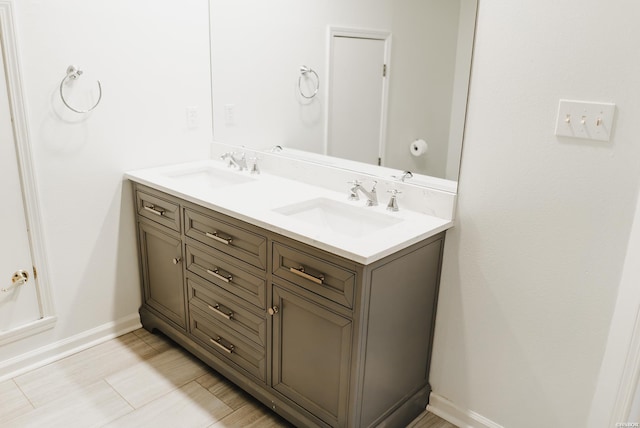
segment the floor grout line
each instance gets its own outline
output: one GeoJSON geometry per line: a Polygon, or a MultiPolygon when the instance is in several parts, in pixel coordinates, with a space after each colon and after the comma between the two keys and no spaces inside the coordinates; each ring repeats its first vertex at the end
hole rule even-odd
{"type": "Polygon", "coordinates": [[[16,378],[11,378],[12,383],[14,384],[23,396],[29,403],[34,410],[36,407],[33,403],[32,401],[23,390],[18,383],[17,384],[16,378]]]}
{"type": "Polygon", "coordinates": [[[136,407],[120,393],[107,379],[108,378],[102,378],[102,379],[118,396],[122,398],[124,402],[125,402],[131,407],[132,411],[136,411],[136,407]]]}

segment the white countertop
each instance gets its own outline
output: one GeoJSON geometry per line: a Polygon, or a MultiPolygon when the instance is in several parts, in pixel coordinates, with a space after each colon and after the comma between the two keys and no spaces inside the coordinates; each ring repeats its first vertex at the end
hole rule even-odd
{"type": "Polygon", "coordinates": [[[368,264],[445,230],[453,226],[453,221],[403,209],[401,203],[399,212],[386,211],[387,200],[385,196],[376,207],[365,207],[366,198],[361,197],[359,201],[347,201],[348,185],[342,193],[265,173],[251,176],[247,171],[240,172],[226,166],[223,162],[215,160],[204,160],[195,162],[132,171],[125,173],[125,178],[277,233],[362,264],[368,264]],[[400,221],[362,236],[353,236],[317,227],[310,222],[273,211],[282,207],[318,198],[323,198],[361,209],[363,217],[369,214],[379,217],[392,218],[400,221]],[[209,168],[248,178],[247,182],[220,187],[211,186],[204,180],[195,180],[174,177],[186,172],[204,171],[209,168]]]}

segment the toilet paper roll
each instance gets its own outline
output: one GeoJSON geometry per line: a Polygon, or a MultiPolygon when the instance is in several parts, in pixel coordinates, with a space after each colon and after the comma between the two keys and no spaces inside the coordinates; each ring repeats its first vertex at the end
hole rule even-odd
{"type": "Polygon", "coordinates": [[[419,139],[417,139],[410,144],[410,151],[412,155],[417,157],[420,156],[424,155],[427,151],[428,149],[428,145],[425,140],[419,139]]]}

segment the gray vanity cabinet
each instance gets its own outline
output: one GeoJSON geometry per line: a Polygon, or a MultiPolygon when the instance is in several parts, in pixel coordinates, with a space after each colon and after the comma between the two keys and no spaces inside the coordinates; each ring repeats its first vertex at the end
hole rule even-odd
{"type": "Polygon", "coordinates": [[[291,422],[300,427],[404,427],[425,409],[430,391],[428,376],[444,233],[428,238],[368,265],[362,265],[311,246],[141,185],[135,184],[143,299],[140,315],[143,326],[149,330],[159,330],[291,422]]]}

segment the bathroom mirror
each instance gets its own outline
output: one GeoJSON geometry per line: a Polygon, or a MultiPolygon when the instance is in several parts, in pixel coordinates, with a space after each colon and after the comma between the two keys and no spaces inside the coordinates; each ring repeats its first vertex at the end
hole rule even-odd
{"type": "Polygon", "coordinates": [[[408,170],[434,179],[441,187],[455,191],[461,153],[476,16],[477,0],[259,0],[209,0],[214,141],[259,150],[282,145],[284,154],[337,165],[338,158],[345,158],[345,168],[371,170],[369,163],[396,170],[408,170]]]}

